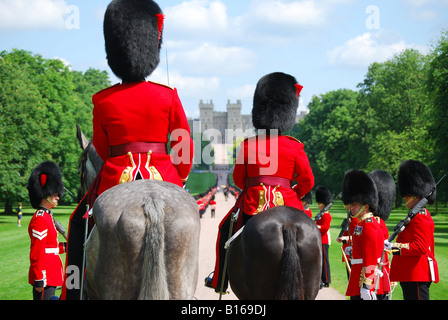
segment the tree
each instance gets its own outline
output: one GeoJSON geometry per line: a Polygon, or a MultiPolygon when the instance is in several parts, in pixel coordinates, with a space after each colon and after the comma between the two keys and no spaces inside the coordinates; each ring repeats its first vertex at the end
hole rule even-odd
{"type": "Polygon", "coordinates": [[[0,166],[3,170],[0,182],[0,201],[5,202],[5,212],[11,213],[14,202],[28,200],[28,195],[25,187],[30,173],[32,169],[42,156],[48,155],[48,153],[40,154],[50,143],[44,137],[48,127],[44,116],[48,111],[36,85],[30,80],[26,70],[4,59],[0,59],[0,159],[0,166]]]}
{"type": "MultiPolygon", "coordinates": [[[[84,73],[71,70],[58,59],[46,59],[23,50],[14,50],[10,52],[4,51],[0,53],[0,138],[1,145],[0,164],[7,171],[0,182],[0,201],[5,202],[5,211],[10,213],[12,203],[19,201],[26,201],[28,197],[25,186],[32,169],[39,163],[47,160],[55,162],[61,167],[65,188],[75,195],[79,185],[79,178],[77,168],[80,151],[76,136],[76,124],[80,125],[87,133],[92,132],[92,107],[91,98],[94,93],[110,85],[106,72],[90,69],[84,73]]],[[[74,200],[66,192],[68,201],[74,200]]]]}
{"type": "MultiPolygon", "coordinates": [[[[430,64],[428,82],[428,88],[433,104],[428,120],[430,123],[430,136],[433,141],[434,162],[432,166],[433,172],[436,178],[448,172],[448,83],[448,30],[444,30],[438,42],[433,51],[433,59],[430,64]]],[[[448,200],[448,184],[446,181],[438,187],[437,198],[446,203],[448,200]]]]}
{"type": "Polygon", "coordinates": [[[368,162],[365,167],[366,172],[376,169],[386,170],[396,177],[399,165],[405,159],[417,159],[429,165],[432,161],[432,143],[428,136],[428,113],[431,108],[431,103],[426,87],[426,81],[430,57],[423,55],[416,50],[408,49],[397,55],[393,58],[383,63],[374,63],[369,67],[368,72],[363,82],[359,84],[360,92],[358,103],[361,114],[367,115],[362,121],[366,131],[366,139],[368,146],[368,162]]]}
{"type": "Polygon", "coordinates": [[[342,187],[342,181],[345,171],[357,165],[363,158],[357,156],[362,146],[362,137],[355,129],[354,124],[356,123],[357,93],[351,90],[345,89],[341,89],[336,91],[332,91],[320,96],[314,96],[312,101],[308,106],[310,112],[306,118],[298,124],[298,131],[294,136],[303,142],[315,177],[315,185],[324,185],[330,188],[333,193],[338,193],[342,187]]]}

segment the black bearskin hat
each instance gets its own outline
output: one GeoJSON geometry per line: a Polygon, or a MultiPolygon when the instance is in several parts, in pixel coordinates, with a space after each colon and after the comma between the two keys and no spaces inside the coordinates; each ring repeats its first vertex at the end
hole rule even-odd
{"type": "Polygon", "coordinates": [[[57,164],[47,161],[49,162],[43,162],[34,168],[29,178],[28,184],[27,188],[29,193],[29,197],[32,207],[36,209],[40,206],[42,199],[55,194],[58,194],[61,199],[64,194],[64,184],[63,184],[61,171],[57,164]]]}
{"type": "Polygon", "coordinates": [[[152,0],[113,0],[109,5],[106,11],[104,19],[104,33],[106,50],[108,63],[114,74],[125,82],[136,82],[143,81],[155,70],[159,63],[159,55],[162,41],[163,19],[163,13],[159,6],[152,0]]]}
{"type": "Polygon", "coordinates": [[[327,187],[323,186],[318,186],[316,189],[315,193],[316,197],[316,202],[318,203],[322,203],[326,206],[330,203],[332,202],[332,196],[330,191],[327,187]]]}
{"type": "Polygon", "coordinates": [[[388,219],[394,203],[396,192],[395,182],[392,176],[388,172],[381,170],[375,170],[370,173],[370,177],[372,178],[376,185],[378,193],[378,207],[376,211],[375,216],[380,217],[384,222],[388,219]]]}
{"type": "Polygon", "coordinates": [[[356,202],[363,204],[368,204],[371,212],[376,213],[378,206],[378,193],[376,185],[372,178],[366,173],[364,171],[352,169],[346,172],[344,176],[343,183],[342,199],[345,205],[350,204],[356,202]]]}
{"type": "MultiPolygon", "coordinates": [[[[436,185],[435,181],[431,172],[429,168],[421,162],[413,160],[407,160],[402,162],[399,169],[398,178],[398,183],[400,192],[402,197],[409,196],[413,195],[422,198],[428,196],[429,194],[436,185]]],[[[429,204],[434,204],[436,197],[436,190],[427,200],[429,204]]]]}
{"type": "Polygon", "coordinates": [[[275,129],[280,130],[279,134],[291,130],[295,123],[298,106],[300,92],[302,88],[293,76],[282,73],[273,73],[265,76],[260,79],[257,85],[254,96],[252,114],[252,120],[253,124],[256,129],[267,129],[265,130],[275,129]]]}
{"type": "Polygon", "coordinates": [[[308,204],[312,204],[313,202],[312,194],[311,191],[307,193],[301,200],[307,202],[308,204]]]}

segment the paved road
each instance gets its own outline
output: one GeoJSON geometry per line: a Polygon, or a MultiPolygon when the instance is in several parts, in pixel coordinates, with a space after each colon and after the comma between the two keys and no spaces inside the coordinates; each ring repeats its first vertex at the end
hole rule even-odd
{"type": "MultiPolygon", "coordinates": [[[[201,220],[200,250],[199,253],[199,277],[198,284],[195,296],[198,300],[219,300],[219,295],[215,293],[213,289],[208,288],[204,286],[204,279],[214,270],[215,256],[215,250],[218,226],[222,219],[232,207],[235,201],[234,197],[230,196],[226,202],[222,192],[218,192],[216,195],[217,208],[215,218],[211,218],[209,207],[201,220]]],[[[331,287],[320,290],[317,300],[345,300],[345,297],[331,287]]],[[[230,294],[223,296],[223,300],[236,300],[237,298],[231,291],[230,294]]]]}

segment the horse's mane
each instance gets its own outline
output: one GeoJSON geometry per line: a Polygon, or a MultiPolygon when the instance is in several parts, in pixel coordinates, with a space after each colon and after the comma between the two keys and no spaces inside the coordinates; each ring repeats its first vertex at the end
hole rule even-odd
{"type": "MultiPolygon", "coordinates": [[[[91,140],[83,151],[79,159],[78,164],[78,171],[80,175],[82,187],[88,189],[90,185],[88,181],[87,176],[91,175],[90,182],[91,183],[96,175],[100,170],[104,162],[102,161],[97,152],[91,140]],[[90,165],[87,164],[88,161],[90,165]],[[88,165],[90,168],[89,170],[88,165]],[[93,171],[92,169],[93,166],[93,171]]],[[[82,190],[85,192],[88,190],[82,190]]]]}
{"type": "Polygon", "coordinates": [[[104,162],[103,161],[98,154],[91,140],[89,143],[86,149],[83,153],[86,153],[88,156],[91,162],[94,167],[96,172],[98,172],[101,168],[104,162]]]}

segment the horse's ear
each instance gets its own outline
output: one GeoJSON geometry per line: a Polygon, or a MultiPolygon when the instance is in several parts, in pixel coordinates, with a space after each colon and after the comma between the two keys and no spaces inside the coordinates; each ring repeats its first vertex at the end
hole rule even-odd
{"type": "Polygon", "coordinates": [[[82,149],[83,150],[85,150],[87,147],[89,143],[89,142],[84,135],[81,130],[80,126],[77,123],[76,125],[77,131],[77,135],[76,135],[82,149]]]}

